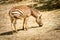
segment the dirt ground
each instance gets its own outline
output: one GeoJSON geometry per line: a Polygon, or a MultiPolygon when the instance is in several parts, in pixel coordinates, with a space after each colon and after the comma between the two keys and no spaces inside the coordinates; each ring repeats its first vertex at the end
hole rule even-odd
{"type": "Polygon", "coordinates": [[[60,24],[60,9],[54,10],[52,11],[40,12],[42,15],[42,20],[43,26],[41,27],[39,27],[35,20],[37,20],[32,16],[30,16],[28,21],[27,21],[29,28],[27,31],[22,30],[22,26],[23,20],[19,20],[21,19],[17,20],[17,25],[16,26],[18,27],[15,27],[19,30],[17,31],[19,32],[15,33],[13,27],[11,27],[11,24],[10,19],[8,13],[11,7],[12,9],[13,6],[24,5],[22,4],[27,5],[31,3],[17,3],[15,4],[8,4],[0,5],[0,40],[60,40],[60,34],[59,36],[60,32],[60,28],[59,30],[60,24]],[[13,34],[12,32],[13,30],[13,34]],[[55,29],[57,30],[54,30],[55,29]]]}

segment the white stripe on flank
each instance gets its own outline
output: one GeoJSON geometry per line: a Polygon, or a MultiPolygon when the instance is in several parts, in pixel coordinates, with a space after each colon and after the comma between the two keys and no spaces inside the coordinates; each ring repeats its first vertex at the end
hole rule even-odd
{"type": "Polygon", "coordinates": [[[17,11],[11,13],[18,14],[22,14],[17,11]]]}
{"type": "Polygon", "coordinates": [[[22,13],[24,12],[18,9],[14,9],[17,10],[22,13]]]}

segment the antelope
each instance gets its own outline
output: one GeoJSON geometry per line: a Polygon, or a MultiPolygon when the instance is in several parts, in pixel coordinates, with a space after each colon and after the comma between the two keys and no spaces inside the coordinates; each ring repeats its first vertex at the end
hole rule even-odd
{"type": "Polygon", "coordinates": [[[9,14],[11,21],[11,26],[13,24],[15,30],[17,33],[16,24],[16,20],[18,19],[22,19],[23,17],[23,29],[26,30],[28,29],[27,23],[28,17],[32,16],[31,15],[36,18],[36,22],[40,25],[38,26],[41,26],[41,15],[38,11],[38,10],[32,8],[26,5],[22,5],[20,6],[16,6],[12,8],[9,10],[9,14]]]}

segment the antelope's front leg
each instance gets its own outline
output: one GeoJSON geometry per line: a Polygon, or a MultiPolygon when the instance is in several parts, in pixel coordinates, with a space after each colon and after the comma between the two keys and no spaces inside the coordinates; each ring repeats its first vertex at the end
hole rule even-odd
{"type": "Polygon", "coordinates": [[[27,18],[24,18],[23,27],[24,30],[27,30],[28,28],[27,22],[27,18]]]}

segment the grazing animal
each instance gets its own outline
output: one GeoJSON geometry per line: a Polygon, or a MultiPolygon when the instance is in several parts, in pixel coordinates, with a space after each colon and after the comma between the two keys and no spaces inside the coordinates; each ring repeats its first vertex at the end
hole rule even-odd
{"type": "Polygon", "coordinates": [[[31,15],[36,18],[36,22],[40,25],[38,26],[41,26],[41,15],[38,11],[38,10],[32,8],[26,5],[22,5],[20,6],[16,6],[10,9],[9,11],[9,15],[11,19],[11,26],[13,24],[15,30],[17,33],[16,24],[16,20],[19,19],[23,18],[24,22],[23,20],[23,29],[27,30],[28,28],[27,23],[28,17],[32,16],[31,15]]]}

